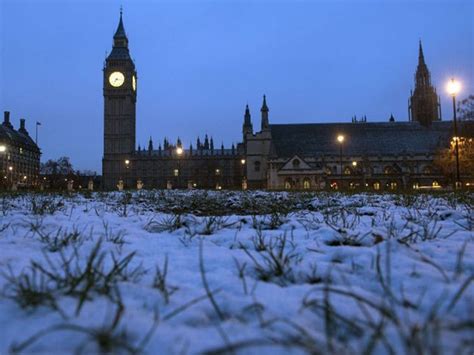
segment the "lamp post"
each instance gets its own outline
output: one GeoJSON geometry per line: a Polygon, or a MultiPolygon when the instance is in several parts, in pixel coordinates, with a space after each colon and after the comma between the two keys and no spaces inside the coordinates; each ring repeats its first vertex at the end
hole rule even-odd
{"type": "MultiPolygon", "coordinates": [[[[3,178],[3,174],[4,174],[6,169],[5,162],[6,151],[7,149],[6,145],[0,144],[1,163],[1,169],[2,177],[2,181],[4,180],[3,178]]],[[[3,185],[3,183],[0,183],[0,185],[3,185]]]]}
{"type": "Polygon", "coordinates": [[[460,173],[459,162],[459,139],[457,126],[456,107],[456,96],[460,90],[460,83],[456,81],[452,78],[447,85],[447,89],[448,93],[452,96],[453,108],[453,118],[454,134],[455,146],[456,168],[456,173],[455,190],[461,187],[460,173]]]}
{"type": "Polygon", "coordinates": [[[341,184],[340,188],[342,189],[342,178],[343,170],[342,172],[343,167],[342,160],[342,153],[343,143],[345,139],[345,136],[341,134],[337,136],[337,140],[340,146],[340,186],[341,184]]]}
{"type": "Polygon", "coordinates": [[[178,146],[176,149],[176,153],[178,157],[178,166],[177,183],[177,187],[180,188],[180,179],[181,171],[180,162],[180,158],[184,152],[181,146],[178,146]]]}
{"type": "Polygon", "coordinates": [[[13,166],[9,166],[8,169],[10,173],[10,183],[13,188],[13,166]]]}
{"type": "Polygon", "coordinates": [[[130,161],[131,160],[127,159],[123,162],[125,163],[126,171],[125,181],[125,185],[128,185],[129,175],[129,171],[130,161]]]}

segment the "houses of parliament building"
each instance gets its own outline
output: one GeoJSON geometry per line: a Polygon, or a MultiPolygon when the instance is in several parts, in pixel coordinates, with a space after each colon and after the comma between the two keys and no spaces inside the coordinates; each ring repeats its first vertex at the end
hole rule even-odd
{"type": "MultiPolygon", "coordinates": [[[[364,119],[354,119],[349,123],[271,124],[267,100],[264,95],[258,127],[254,127],[249,107],[245,108],[242,127],[242,141],[235,146],[227,147],[214,145],[213,139],[206,136],[202,141],[198,140],[194,146],[184,147],[179,139],[175,142],[154,143],[151,139],[146,147],[136,147],[137,71],[130,55],[128,39],[125,30],[121,13],[118,27],[113,38],[113,47],[105,62],[103,70],[104,129],[103,181],[105,189],[128,188],[188,188],[233,189],[259,188],[274,189],[293,189],[364,188],[376,190],[390,190],[446,186],[447,180],[433,163],[437,150],[449,147],[453,134],[453,121],[442,121],[439,98],[433,86],[420,42],[418,64],[415,76],[415,88],[409,99],[409,121],[399,122],[392,116],[384,122],[368,122],[364,119]]],[[[474,127],[466,123],[465,132],[473,136],[474,127]]]]}

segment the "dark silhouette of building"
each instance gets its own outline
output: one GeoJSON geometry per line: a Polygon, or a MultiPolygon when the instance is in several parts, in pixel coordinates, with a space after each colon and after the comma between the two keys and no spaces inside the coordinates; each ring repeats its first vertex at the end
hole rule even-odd
{"type": "Polygon", "coordinates": [[[130,56],[121,14],[118,28],[114,37],[114,46],[106,61],[104,69],[104,139],[103,184],[106,189],[143,187],[150,188],[189,188],[236,189],[245,188],[295,189],[354,188],[368,188],[376,190],[427,187],[439,188],[448,182],[433,163],[438,150],[449,146],[452,135],[452,122],[440,122],[439,103],[436,91],[431,84],[430,74],[425,63],[421,43],[420,47],[415,90],[410,99],[410,122],[398,122],[392,115],[384,122],[367,122],[367,116],[360,119],[353,117],[351,123],[301,124],[270,124],[269,109],[265,95],[260,110],[261,116],[260,131],[254,133],[250,108],[246,104],[242,127],[242,142],[227,148],[222,144],[216,149],[213,139],[206,134],[203,141],[198,136],[195,147],[191,144],[186,149],[179,138],[173,143],[165,138],[162,143],[154,144],[150,136],[147,148],[135,147],[135,112],[137,92],[137,74],[130,56]],[[339,145],[336,139],[338,135],[344,135],[344,142],[339,145]]]}
{"type": "Polygon", "coordinates": [[[124,160],[129,158],[135,151],[136,121],[137,74],[133,60],[131,58],[128,46],[128,39],[126,35],[122,19],[122,13],[121,11],[119,24],[117,29],[113,38],[113,47],[111,52],[106,59],[103,72],[104,116],[104,142],[103,173],[109,188],[113,187],[127,172],[128,167],[124,165],[124,160]]]}
{"type": "Polygon", "coordinates": [[[4,120],[0,127],[0,187],[30,187],[38,185],[41,151],[37,145],[30,136],[26,128],[25,119],[20,119],[20,126],[18,130],[15,130],[10,120],[10,112],[4,111],[4,120]]]}
{"type": "Polygon", "coordinates": [[[425,126],[429,126],[432,122],[441,120],[441,110],[439,97],[437,94],[436,89],[431,82],[431,75],[425,62],[422,45],[420,40],[419,47],[419,53],[418,64],[415,76],[415,90],[411,94],[409,101],[409,120],[418,122],[425,126]]]}

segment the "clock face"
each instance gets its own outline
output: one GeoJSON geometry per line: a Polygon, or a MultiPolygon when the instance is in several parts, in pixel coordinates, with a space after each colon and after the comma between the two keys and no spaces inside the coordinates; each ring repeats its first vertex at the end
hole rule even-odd
{"type": "Polygon", "coordinates": [[[125,79],[124,75],[120,72],[113,72],[109,77],[109,83],[114,87],[118,87],[122,86],[125,80],[125,79]]]}
{"type": "Polygon", "coordinates": [[[136,90],[136,78],[134,74],[132,77],[132,87],[135,92],[136,90]]]}

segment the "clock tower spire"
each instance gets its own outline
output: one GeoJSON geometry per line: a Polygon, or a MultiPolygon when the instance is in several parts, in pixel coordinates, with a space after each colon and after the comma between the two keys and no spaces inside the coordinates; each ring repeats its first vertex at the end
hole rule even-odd
{"type": "Polygon", "coordinates": [[[134,168],[133,159],[135,154],[136,104],[137,75],[134,63],[129,53],[128,40],[123,22],[123,15],[121,8],[119,23],[113,38],[113,47],[106,60],[103,70],[104,119],[104,140],[103,173],[104,188],[113,189],[121,179],[126,185],[132,185],[134,168]]]}

